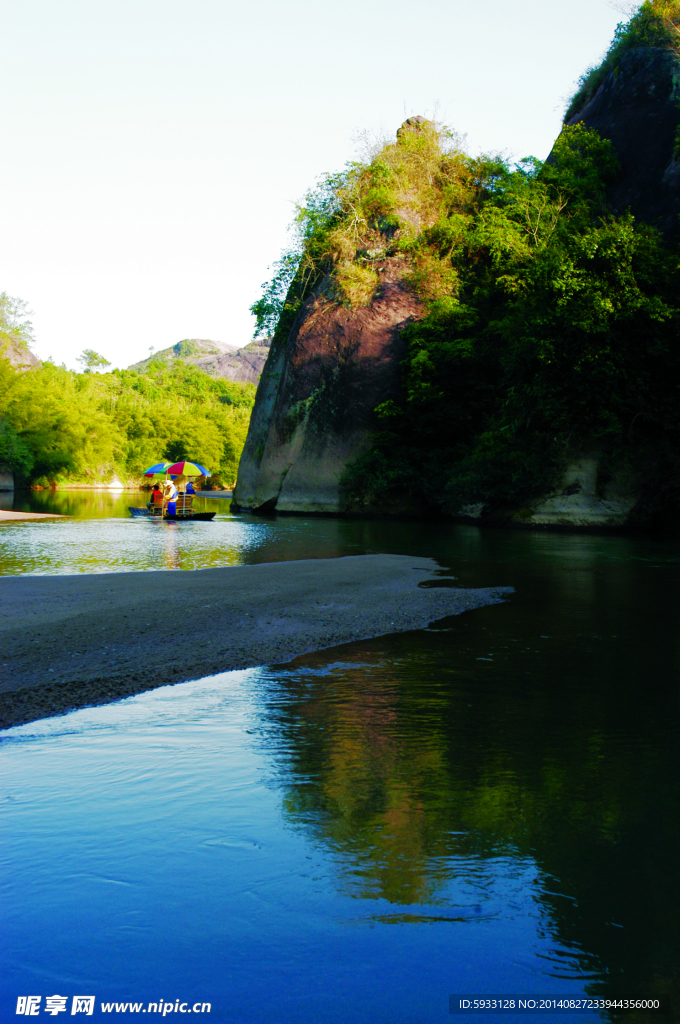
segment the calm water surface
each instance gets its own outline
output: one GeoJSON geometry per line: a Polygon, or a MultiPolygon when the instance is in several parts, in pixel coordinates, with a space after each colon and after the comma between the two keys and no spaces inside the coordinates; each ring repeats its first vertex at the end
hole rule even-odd
{"type": "MultiPolygon", "coordinates": [[[[485,531],[451,525],[231,517],[225,504],[212,524],[149,524],[122,519],[129,499],[42,493],[31,500],[67,504],[75,520],[0,527],[0,571],[6,574],[176,568],[382,551],[435,556],[445,571],[443,585],[512,585],[516,592],[507,603],[438,622],[430,629],[348,645],[279,666],[220,675],[4,732],[3,736],[3,929],[5,950],[0,1019],[12,1019],[19,994],[69,995],[91,993],[104,1002],[210,1001],[212,1019],[239,1022],[446,1021],[449,993],[648,995],[671,992],[680,1006],[679,545],[627,538],[485,531]]],[[[593,1013],[558,1018],[576,1021],[608,1019],[593,1013]]],[[[638,1013],[625,1021],[659,1020],[638,1013]]],[[[125,1019],[154,1020],[128,1011],[125,1019]]],[[[525,1015],[484,1021],[535,1019],[525,1015]]]]}

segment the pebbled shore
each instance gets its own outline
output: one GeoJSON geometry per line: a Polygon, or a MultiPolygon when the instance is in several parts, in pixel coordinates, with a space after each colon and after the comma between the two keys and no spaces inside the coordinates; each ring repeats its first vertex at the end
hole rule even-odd
{"type": "Polygon", "coordinates": [[[194,570],[59,576],[0,577],[0,727],[4,728],[85,706],[104,703],[159,686],[259,664],[280,664],[309,652],[387,633],[423,628],[437,619],[501,601],[512,587],[468,589],[418,585],[438,578],[439,567],[433,559],[394,555],[369,555],[194,570]]]}

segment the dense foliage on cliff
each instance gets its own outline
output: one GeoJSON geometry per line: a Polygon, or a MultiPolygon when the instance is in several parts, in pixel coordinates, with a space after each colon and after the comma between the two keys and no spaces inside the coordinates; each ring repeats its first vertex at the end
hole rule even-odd
{"type": "Polygon", "coordinates": [[[177,362],[169,367],[159,363],[144,374],[126,370],[107,373],[73,372],[48,362],[28,370],[17,368],[0,355],[0,462],[28,481],[46,486],[54,483],[106,481],[114,472],[123,480],[135,480],[148,465],[161,458],[198,460],[229,484],[234,480],[247,429],[256,388],[211,377],[200,369],[177,362]]]}
{"type": "Polygon", "coordinates": [[[626,52],[634,48],[649,47],[669,48],[680,54],[680,0],[646,0],[628,22],[619,24],[610,48],[601,63],[595,67],[588,69],[579,82],[579,88],[570,103],[566,115],[567,120],[581,110],[590,100],[609,73],[616,70],[617,64],[626,52]]]}
{"type": "Polygon", "coordinates": [[[668,503],[668,489],[680,499],[680,278],[677,253],[665,248],[658,233],[628,216],[615,218],[605,208],[606,185],[618,168],[610,144],[580,124],[563,130],[548,164],[529,159],[513,167],[499,159],[467,157],[451,138],[427,122],[413,120],[395,144],[388,145],[367,165],[351,165],[343,176],[325,180],[318,203],[307,201],[300,211],[301,229],[295,276],[279,309],[278,334],[286,330],[313,287],[353,307],[368,304],[381,284],[374,264],[389,255],[405,262],[404,282],[422,298],[427,315],[405,329],[409,349],[401,367],[401,395],[376,409],[376,430],[371,447],[350,470],[346,481],[358,504],[375,494],[388,499],[409,490],[436,510],[454,513],[467,504],[515,507],[551,489],[569,457],[597,449],[604,478],[624,456],[640,470],[650,502],[668,503]]]}

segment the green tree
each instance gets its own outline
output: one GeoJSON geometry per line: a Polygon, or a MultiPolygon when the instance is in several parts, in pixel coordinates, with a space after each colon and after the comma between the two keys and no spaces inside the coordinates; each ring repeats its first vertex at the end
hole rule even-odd
{"type": "Polygon", "coordinates": [[[178,361],[169,366],[155,362],[147,373],[124,370],[110,373],[73,372],[48,362],[23,373],[7,359],[0,357],[0,420],[7,424],[7,440],[1,451],[13,452],[13,465],[31,482],[43,484],[92,481],[110,478],[113,473],[131,482],[140,478],[145,468],[162,457],[171,444],[181,447],[181,454],[200,462],[229,482],[234,480],[246,435],[255,392],[254,386],[213,378],[198,368],[178,361]]]}
{"type": "Polygon", "coordinates": [[[110,366],[110,361],[92,349],[85,349],[77,359],[86,372],[90,372],[95,369],[110,366]]]}
{"type": "Polygon", "coordinates": [[[10,424],[5,419],[0,419],[0,468],[25,476],[29,473],[33,466],[34,460],[28,445],[22,440],[10,424]]]}

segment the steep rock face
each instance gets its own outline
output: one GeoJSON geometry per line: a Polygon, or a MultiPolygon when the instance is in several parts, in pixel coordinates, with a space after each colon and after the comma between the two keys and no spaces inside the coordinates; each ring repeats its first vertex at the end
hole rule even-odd
{"type": "Polygon", "coordinates": [[[395,394],[399,363],[403,352],[402,329],[409,321],[422,315],[422,307],[413,293],[402,283],[407,265],[396,256],[375,264],[382,282],[369,306],[355,310],[339,305],[326,295],[327,282],[308,300],[288,338],[274,343],[261,378],[234,494],[235,507],[253,510],[338,513],[347,510],[347,498],[341,486],[342,475],[349,462],[365,448],[374,425],[374,408],[395,394]]]}
{"type": "Polygon", "coordinates": [[[571,125],[580,122],[598,131],[601,137],[611,141],[621,164],[621,171],[608,190],[608,201],[613,211],[619,215],[629,209],[636,218],[657,227],[669,239],[675,238],[680,230],[680,170],[678,129],[680,125],[680,62],[673,51],[659,48],[638,48],[627,52],[584,108],[572,116],[567,123],[571,125]]]}

